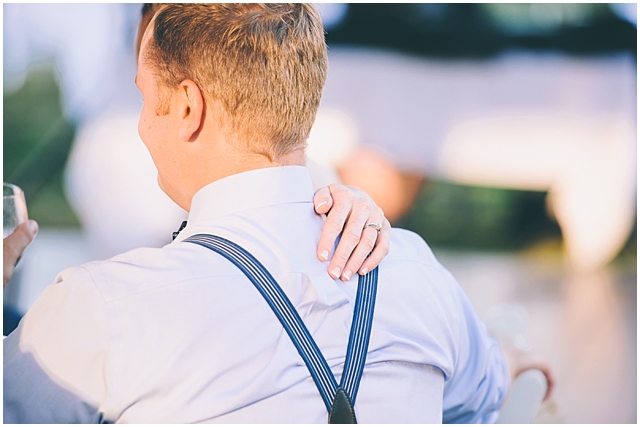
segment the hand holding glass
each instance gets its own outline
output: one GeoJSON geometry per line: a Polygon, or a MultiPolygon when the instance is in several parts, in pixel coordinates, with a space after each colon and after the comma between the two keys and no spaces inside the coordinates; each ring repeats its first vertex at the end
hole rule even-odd
{"type": "Polygon", "coordinates": [[[3,239],[10,235],[16,228],[27,220],[28,216],[25,197],[23,191],[18,186],[7,183],[3,183],[3,239]]]}

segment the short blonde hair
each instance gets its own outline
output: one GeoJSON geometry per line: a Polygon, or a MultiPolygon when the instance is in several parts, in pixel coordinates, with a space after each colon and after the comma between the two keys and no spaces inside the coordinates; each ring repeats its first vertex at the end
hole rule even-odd
{"type": "Polygon", "coordinates": [[[154,9],[153,34],[143,59],[151,65],[161,84],[168,88],[175,88],[185,79],[191,79],[199,86],[207,100],[218,101],[228,114],[232,132],[243,142],[247,144],[246,149],[266,155],[270,160],[304,147],[315,118],[327,72],[327,51],[321,19],[316,9],[310,4],[167,4],[154,9]]]}

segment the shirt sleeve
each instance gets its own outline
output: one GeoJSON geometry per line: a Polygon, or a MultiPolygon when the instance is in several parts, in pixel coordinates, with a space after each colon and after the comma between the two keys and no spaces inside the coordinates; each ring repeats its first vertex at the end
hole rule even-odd
{"type": "Polygon", "coordinates": [[[445,383],[443,409],[443,423],[494,423],[498,416],[498,411],[504,402],[510,388],[510,377],[507,363],[502,349],[497,341],[488,335],[485,325],[476,313],[467,296],[452,275],[447,272],[447,276],[455,287],[461,307],[461,316],[457,347],[458,347],[457,358],[451,378],[445,383]]]}
{"type": "Polygon", "coordinates": [[[3,387],[4,395],[4,423],[96,423],[102,421],[101,410],[107,391],[107,368],[109,331],[106,304],[87,270],[81,267],[63,271],[42,294],[21,321],[17,329],[3,341],[4,371],[3,387]]]}

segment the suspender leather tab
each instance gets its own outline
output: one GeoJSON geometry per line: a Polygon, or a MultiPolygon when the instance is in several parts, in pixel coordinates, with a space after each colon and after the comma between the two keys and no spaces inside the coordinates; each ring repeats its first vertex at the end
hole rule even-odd
{"type": "Polygon", "coordinates": [[[339,387],[334,398],[329,416],[329,424],[357,424],[355,413],[352,403],[345,390],[341,387],[339,387]]]}

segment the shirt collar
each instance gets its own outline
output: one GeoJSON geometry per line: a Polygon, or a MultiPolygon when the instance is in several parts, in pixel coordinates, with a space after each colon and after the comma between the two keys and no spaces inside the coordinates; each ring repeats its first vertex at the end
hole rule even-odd
{"type": "Polygon", "coordinates": [[[213,219],[246,210],[270,205],[305,202],[312,203],[314,192],[310,175],[307,168],[303,166],[281,166],[253,170],[229,176],[209,184],[200,189],[193,197],[188,218],[189,225],[197,225],[206,223],[213,219]]]}

